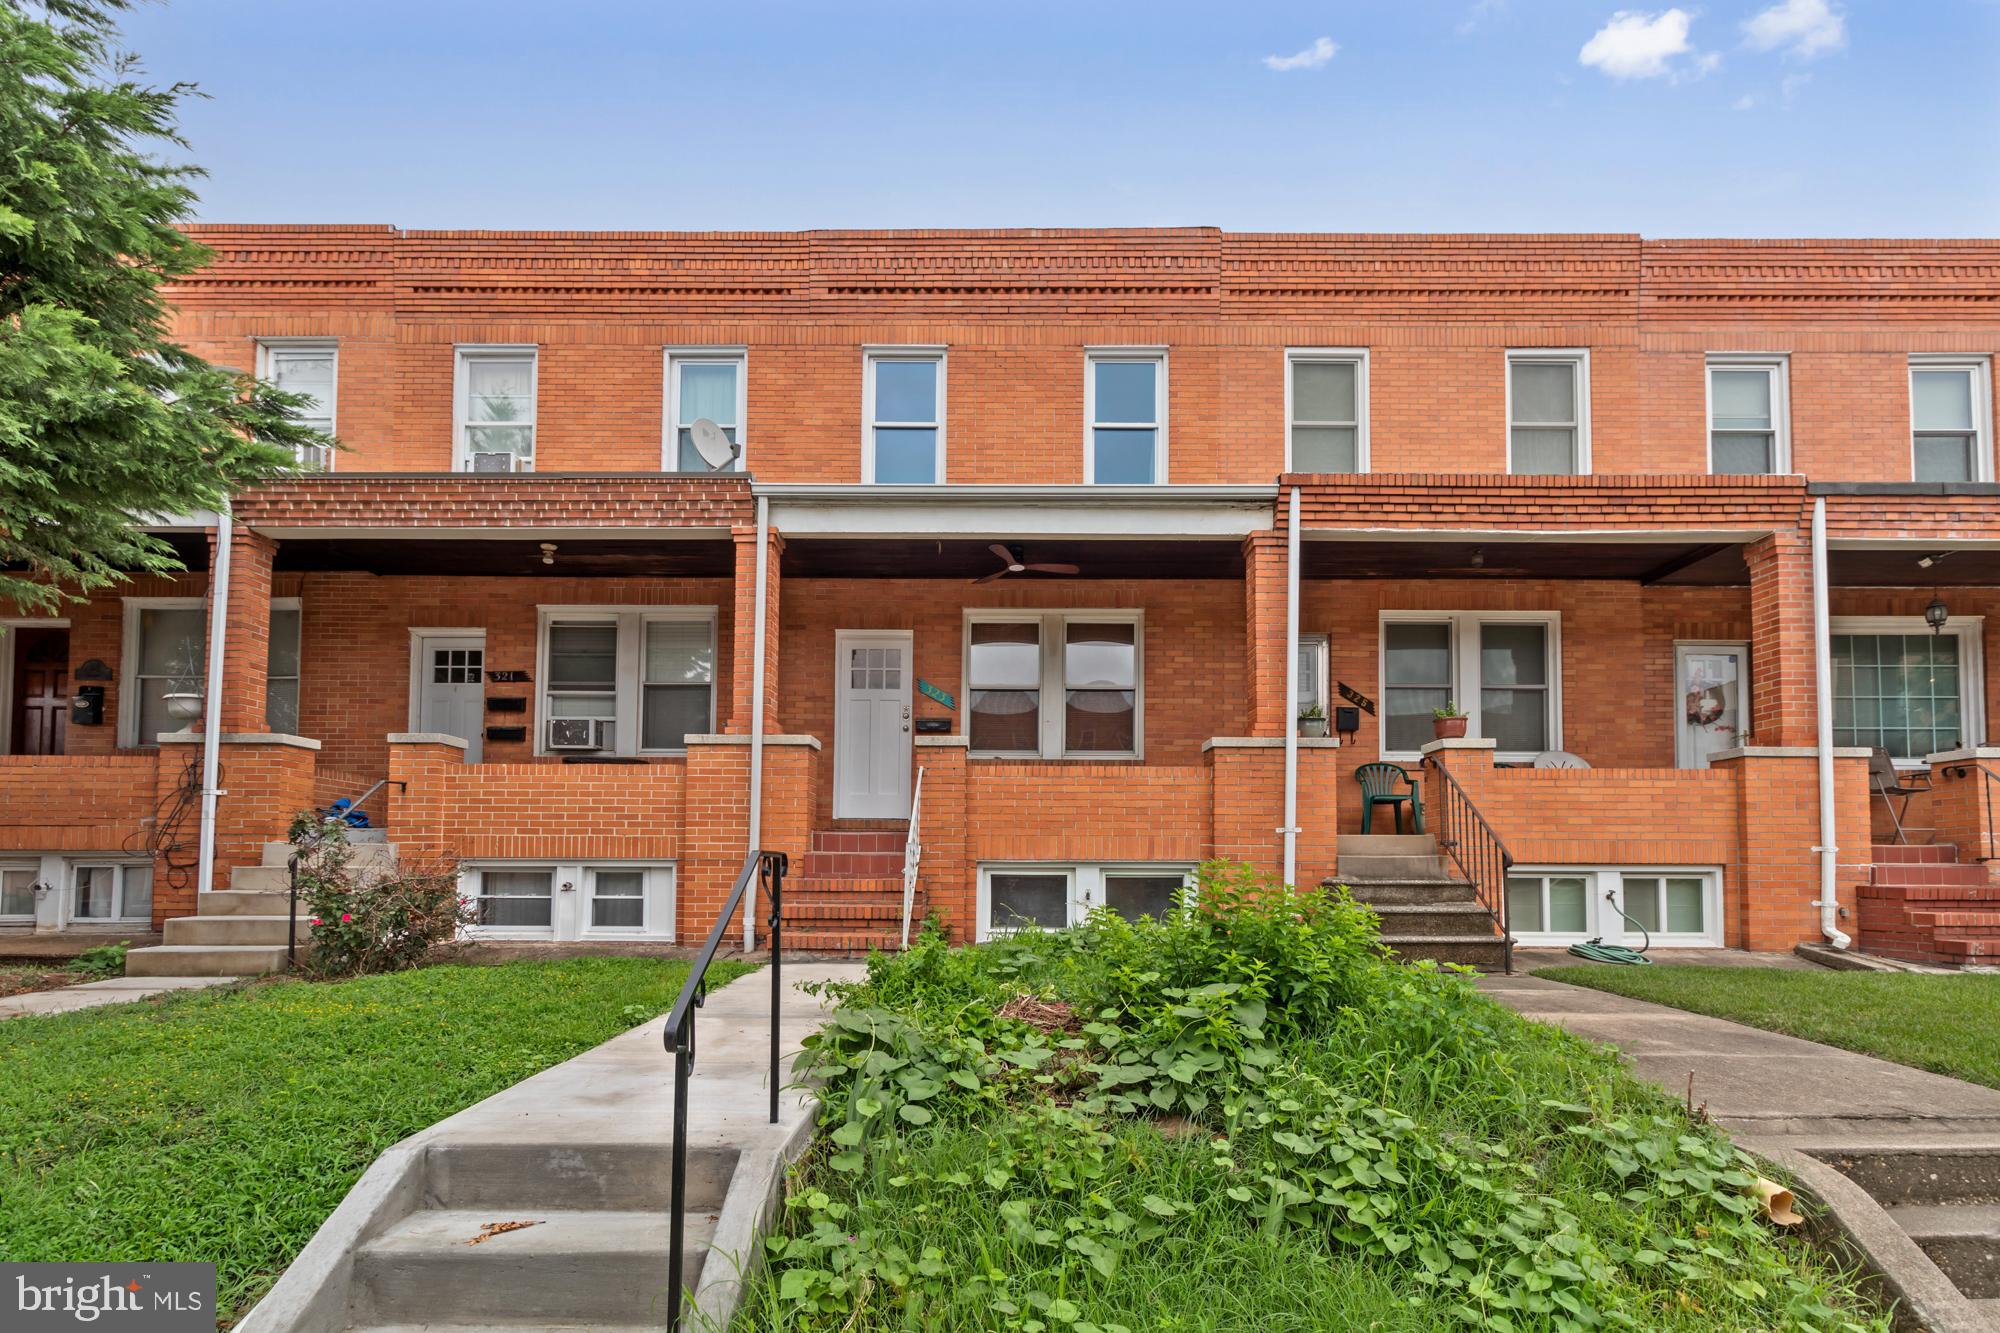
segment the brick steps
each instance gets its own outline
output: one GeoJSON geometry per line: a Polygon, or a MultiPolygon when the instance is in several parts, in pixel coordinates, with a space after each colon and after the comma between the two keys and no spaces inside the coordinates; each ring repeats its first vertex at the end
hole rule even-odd
{"type": "Polygon", "coordinates": [[[1876,846],[1870,882],[1859,887],[1857,943],[1862,951],[1900,960],[1947,966],[1989,965],[2000,961],[2000,884],[1994,883],[1984,863],[1959,863],[1954,846],[1876,846]]]}

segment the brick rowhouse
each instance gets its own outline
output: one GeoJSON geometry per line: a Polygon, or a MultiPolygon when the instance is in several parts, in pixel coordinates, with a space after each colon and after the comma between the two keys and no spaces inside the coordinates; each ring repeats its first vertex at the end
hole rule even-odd
{"type": "Polygon", "coordinates": [[[340,449],[327,472],[268,483],[236,498],[216,726],[223,736],[215,882],[194,884],[188,766],[205,720],[162,722],[165,693],[208,690],[174,648],[205,615],[216,534],[199,520],[163,523],[190,572],[134,580],[37,622],[67,639],[68,691],[101,690],[102,713],[73,712],[57,753],[27,753],[26,666],[1,644],[0,929],[133,928],[82,910],[80,870],[151,866],[150,923],[185,915],[257,862],[294,812],[391,780],[367,804],[400,850],[458,857],[495,937],[691,939],[707,928],[746,854],[753,697],[764,697],[762,843],[792,856],[799,939],[832,950],[895,941],[902,931],[904,844],[921,769],[915,912],[970,940],[1026,909],[1044,921],[1133,902],[1210,856],[1283,867],[1287,670],[1340,729],[1297,750],[1297,880],[1339,879],[1340,836],[1360,829],[1359,765],[1399,762],[1433,805],[1443,764],[1511,852],[1510,918],[1519,939],[1619,938],[1634,911],[1668,942],[1777,950],[1820,939],[1818,711],[1832,701],[1839,928],[1902,954],[1971,962],[2000,948],[2000,915],[1985,910],[2000,754],[1985,750],[2000,682],[1987,631],[2000,602],[1992,358],[2000,337],[2000,243],[1951,241],[1654,241],[1627,235],[1476,236],[1252,235],[1205,229],[629,234],[406,231],[388,226],[199,226],[214,262],[171,290],[178,336],[213,361],[264,369],[274,348],[325,358],[340,449]],[[1811,518],[1826,509],[1832,680],[1817,675],[1811,518]],[[681,432],[705,414],[732,434],[741,466],[691,472],[681,432]],[[1424,752],[1433,704],[1457,703],[1496,747],[1424,752]],[[1897,804],[1902,841],[1867,773],[1871,747],[1934,792],[1897,804]],[[1299,497],[1299,658],[1286,636],[1291,493],[1299,497]],[[765,675],[754,674],[761,507],[765,675]],[[1764,460],[1751,474],[1717,470],[1745,446],[1764,460]],[[979,580],[1009,563],[1076,566],[979,580]],[[1534,768],[1557,751],[1589,767],[1534,768]]]}

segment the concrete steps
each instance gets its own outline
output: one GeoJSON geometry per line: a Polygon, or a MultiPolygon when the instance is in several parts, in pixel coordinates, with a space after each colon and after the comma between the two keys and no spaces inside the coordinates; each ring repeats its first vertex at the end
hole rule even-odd
{"type": "MultiPolygon", "coordinates": [[[[290,843],[272,842],[261,847],[261,865],[232,867],[230,888],[198,894],[196,915],[165,921],[161,945],[128,951],[126,965],[128,976],[245,976],[281,970],[286,966],[290,890],[288,861],[294,850],[290,843]]],[[[350,831],[350,865],[357,870],[382,870],[394,867],[398,849],[386,841],[386,829],[350,831]]],[[[302,910],[297,923],[298,948],[305,949],[310,933],[310,920],[302,910]]]]}
{"type": "Polygon", "coordinates": [[[1934,1203],[1896,1205],[1885,1209],[1966,1296],[1975,1299],[2000,1299],[2000,1203],[1934,1203]]]}
{"type": "Polygon", "coordinates": [[[1495,971],[1505,968],[1507,943],[1498,933],[1491,914],[1478,902],[1474,885],[1459,877],[1456,866],[1438,851],[1434,837],[1428,834],[1340,835],[1337,845],[1337,874],[1323,883],[1347,885],[1353,897],[1374,909],[1380,919],[1383,942],[1398,956],[1407,960],[1426,959],[1495,971]]]}
{"type": "Polygon", "coordinates": [[[1988,1311],[2000,1313],[2000,1144],[1989,1141],[1943,1147],[1928,1145],[1866,1149],[1819,1154],[1882,1205],[1887,1216],[1917,1244],[1959,1292],[1977,1305],[1989,1301],[1988,1311]]]}
{"type": "Polygon", "coordinates": [[[1870,880],[1859,888],[1857,943],[1862,952],[1912,962],[1959,967],[2000,962],[2000,888],[1984,863],[1959,863],[1956,848],[1949,845],[1876,845],[1870,880]]]}

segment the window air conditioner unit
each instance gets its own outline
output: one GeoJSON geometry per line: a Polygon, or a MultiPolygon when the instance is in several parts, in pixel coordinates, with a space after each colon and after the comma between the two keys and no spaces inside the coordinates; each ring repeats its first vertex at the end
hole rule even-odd
{"type": "Polygon", "coordinates": [[[521,470],[522,458],[518,455],[508,452],[484,451],[470,454],[470,470],[477,473],[509,473],[521,470]]]}
{"type": "Polygon", "coordinates": [[[614,723],[613,719],[597,718],[553,718],[548,721],[547,748],[552,751],[600,751],[612,748],[614,723]]]}

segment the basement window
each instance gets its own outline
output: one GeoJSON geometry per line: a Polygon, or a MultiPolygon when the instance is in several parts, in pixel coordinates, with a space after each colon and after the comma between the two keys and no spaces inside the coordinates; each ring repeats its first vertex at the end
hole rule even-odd
{"type": "Polygon", "coordinates": [[[152,866],[149,862],[116,864],[77,864],[72,870],[71,920],[80,922],[149,921],[152,913],[152,866]]]}
{"type": "Polygon", "coordinates": [[[551,863],[521,862],[472,863],[461,867],[461,891],[474,903],[474,920],[465,931],[472,937],[538,939],[639,938],[669,940],[674,939],[676,872],[674,864],[608,861],[551,863]]]}
{"type": "Polygon", "coordinates": [[[978,938],[984,940],[1026,929],[1058,930],[1079,923],[1093,911],[1106,907],[1129,921],[1151,916],[1155,920],[1188,903],[1194,882],[1192,868],[1184,865],[1134,864],[991,864],[980,867],[978,887],[978,938]]]}
{"type": "Polygon", "coordinates": [[[1562,946],[1594,938],[1638,948],[1650,936],[1652,945],[1670,947],[1704,947],[1721,945],[1721,871],[1713,867],[1570,867],[1516,867],[1506,881],[1507,923],[1518,944],[1530,946],[1562,946]]]}

